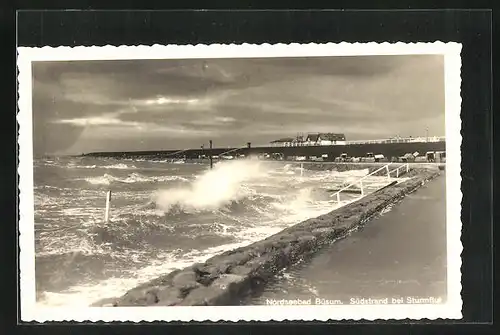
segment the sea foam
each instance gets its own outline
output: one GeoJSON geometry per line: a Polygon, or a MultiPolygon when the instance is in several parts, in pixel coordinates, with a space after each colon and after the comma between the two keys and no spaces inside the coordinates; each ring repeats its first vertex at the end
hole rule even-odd
{"type": "Polygon", "coordinates": [[[261,162],[248,160],[238,160],[218,163],[213,168],[198,176],[192,184],[186,187],[176,188],[158,191],[154,196],[154,200],[158,208],[167,212],[174,206],[178,206],[185,210],[212,210],[228,204],[232,201],[236,201],[248,195],[249,189],[241,186],[243,183],[260,178],[266,175],[266,169],[261,162]]]}

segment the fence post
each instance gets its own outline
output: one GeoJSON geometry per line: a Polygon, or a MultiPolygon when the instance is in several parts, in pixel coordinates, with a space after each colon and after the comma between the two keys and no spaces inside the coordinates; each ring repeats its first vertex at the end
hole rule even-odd
{"type": "Polygon", "coordinates": [[[387,163],[386,168],[388,180],[389,182],[390,180],[390,173],[388,164],[387,163]]]}
{"type": "Polygon", "coordinates": [[[406,173],[410,172],[409,171],[409,163],[406,163],[406,173]]]}
{"type": "Polygon", "coordinates": [[[339,205],[340,203],[340,192],[337,192],[337,201],[339,205]]]}
{"type": "Polygon", "coordinates": [[[303,174],[303,163],[301,163],[300,167],[301,173],[300,175],[302,178],[303,174]]]}
{"type": "Polygon", "coordinates": [[[396,170],[396,178],[400,177],[399,176],[399,168],[400,168],[399,166],[396,170]]]}
{"type": "Polygon", "coordinates": [[[361,195],[364,196],[363,182],[361,179],[360,182],[361,195]]]}
{"type": "Polygon", "coordinates": [[[111,191],[108,191],[106,195],[106,203],[105,216],[105,220],[104,220],[107,224],[109,221],[110,206],[111,198],[111,191]]]}

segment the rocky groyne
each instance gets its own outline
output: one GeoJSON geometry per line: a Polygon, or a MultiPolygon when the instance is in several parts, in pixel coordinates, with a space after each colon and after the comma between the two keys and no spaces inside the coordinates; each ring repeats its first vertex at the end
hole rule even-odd
{"type": "Polygon", "coordinates": [[[440,169],[412,169],[413,178],[380,190],[322,216],[304,221],[256,243],[220,254],[209,259],[203,263],[195,264],[183,269],[177,270],[134,288],[121,297],[112,301],[112,306],[167,306],[182,305],[186,306],[201,305],[236,305],[240,299],[260,288],[275,274],[300,260],[313,254],[323,246],[349,233],[385,208],[440,174],[440,169]]]}

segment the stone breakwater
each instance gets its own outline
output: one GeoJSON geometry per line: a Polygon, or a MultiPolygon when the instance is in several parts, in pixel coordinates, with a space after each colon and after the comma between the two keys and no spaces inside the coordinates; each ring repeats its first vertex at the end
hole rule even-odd
{"type": "Polygon", "coordinates": [[[156,306],[231,305],[236,304],[244,297],[259,289],[273,276],[285,268],[313,254],[325,245],[329,244],[360,226],[387,206],[397,201],[440,174],[439,169],[421,169],[411,179],[372,193],[357,201],[316,218],[309,219],[258,242],[214,256],[204,263],[200,263],[175,271],[133,288],[120,298],[113,300],[112,306],[156,306]]]}

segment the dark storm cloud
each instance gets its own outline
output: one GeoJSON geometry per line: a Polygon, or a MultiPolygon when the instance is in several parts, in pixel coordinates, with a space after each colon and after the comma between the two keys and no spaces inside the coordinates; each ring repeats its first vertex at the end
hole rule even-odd
{"type": "Polygon", "coordinates": [[[87,151],[157,149],[196,147],[210,139],[216,139],[219,146],[240,145],[250,141],[259,145],[279,137],[292,136],[298,132],[331,131],[345,133],[349,139],[384,137],[399,135],[422,135],[427,126],[431,134],[442,135],[444,131],[444,101],[443,56],[366,56],[356,57],[161,60],[40,62],[33,64],[33,104],[35,152],[39,154],[50,153],[75,153],[87,151]]]}

